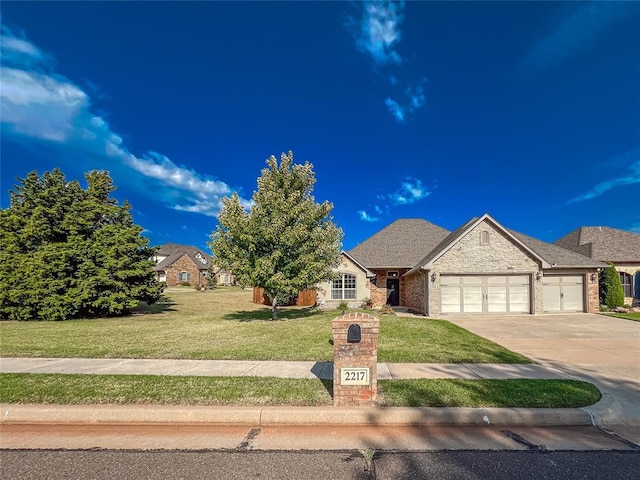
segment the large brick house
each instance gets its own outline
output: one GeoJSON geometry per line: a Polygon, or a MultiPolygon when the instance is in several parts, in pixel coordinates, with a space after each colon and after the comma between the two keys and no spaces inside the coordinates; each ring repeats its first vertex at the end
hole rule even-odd
{"type": "Polygon", "coordinates": [[[164,282],[169,286],[173,286],[182,285],[188,283],[195,287],[206,286],[208,282],[207,276],[211,262],[211,257],[198,248],[189,246],[172,243],[168,243],[159,247],[154,258],[157,263],[154,269],[158,281],[164,282]]]}
{"type": "Polygon", "coordinates": [[[436,316],[451,314],[533,314],[571,312],[599,312],[598,283],[598,271],[607,265],[580,254],[508,229],[486,214],[472,219],[452,232],[421,219],[399,219],[342,255],[341,264],[337,270],[338,278],[320,285],[318,298],[319,304],[332,305],[345,300],[355,306],[369,299],[375,308],[383,305],[402,306],[427,315],[436,316]]]}
{"type": "Polygon", "coordinates": [[[217,278],[217,283],[221,285],[230,285],[234,283],[234,278],[231,272],[222,270],[214,266],[210,271],[212,259],[208,254],[195,247],[172,243],[168,243],[159,247],[154,258],[157,264],[154,268],[157,280],[164,282],[169,286],[183,285],[187,283],[195,287],[208,287],[208,277],[212,272],[217,278]]]}
{"type": "Polygon", "coordinates": [[[553,243],[601,262],[613,263],[619,274],[625,297],[625,303],[631,305],[640,305],[640,234],[628,231],[601,226],[595,227],[582,226],[557,240],[553,243]]]}

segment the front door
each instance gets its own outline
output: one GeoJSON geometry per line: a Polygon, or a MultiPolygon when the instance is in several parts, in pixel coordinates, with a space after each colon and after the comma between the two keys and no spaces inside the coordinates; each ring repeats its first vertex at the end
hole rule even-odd
{"type": "Polygon", "coordinates": [[[393,306],[399,306],[400,302],[399,301],[400,297],[399,296],[399,279],[387,279],[387,304],[393,306]]]}

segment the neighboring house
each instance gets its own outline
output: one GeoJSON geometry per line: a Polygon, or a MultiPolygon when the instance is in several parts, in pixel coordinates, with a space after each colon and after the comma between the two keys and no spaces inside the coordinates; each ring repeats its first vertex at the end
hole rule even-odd
{"type": "Polygon", "coordinates": [[[324,301],[359,300],[366,294],[376,308],[384,305],[401,306],[432,316],[469,313],[478,314],[532,314],[570,312],[599,312],[598,271],[607,265],[582,255],[505,228],[489,215],[472,219],[452,232],[420,219],[399,219],[343,255],[341,267],[336,270],[342,277],[320,286],[324,301]]]}
{"type": "MultiPolygon", "coordinates": [[[[188,283],[195,287],[207,287],[208,283],[209,270],[212,264],[212,260],[210,256],[198,248],[190,246],[171,243],[167,243],[159,247],[154,259],[157,264],[154,269],[158,281],[166,282],[167,286],[172,286],[181,285],[188,283]]],[[[234,280],[233,276],[230,272],[219,269],[214,266],[212,270],[214,271],[219,285],[228,285],[233,284],[234,280]]]]}
{"type": "Polygon", "coordinates": [[[626,304],[632,305],[640,303],[640,234],[608,227],[589,227],[583,226],[556,240],[554,244],[589,257],[595,260],[607,263],[613,263],[619,274],[624,293],[626,304]]]}

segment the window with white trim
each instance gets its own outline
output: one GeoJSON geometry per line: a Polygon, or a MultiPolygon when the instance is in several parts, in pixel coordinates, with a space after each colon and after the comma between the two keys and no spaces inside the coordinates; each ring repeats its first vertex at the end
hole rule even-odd
{"type": "Polygon", "coordinates": [[[346,274],[340,274],[339,277],[331,281],[331,300],[348,300],[357,298],[356,291],[356,275],[346,274]]]}
{"type": "Polygon", "coordinates": [[[489,231],[487,230],[482,230],[480,233],[480,245],[489,245],[489,231]]]}
{"type": "Polygon", "coordinates": [[[190,273],[188,272],[183,272],[185,271],[178,273],[178,281],[187,282],[191,281],[190,280],[190,273]]]}

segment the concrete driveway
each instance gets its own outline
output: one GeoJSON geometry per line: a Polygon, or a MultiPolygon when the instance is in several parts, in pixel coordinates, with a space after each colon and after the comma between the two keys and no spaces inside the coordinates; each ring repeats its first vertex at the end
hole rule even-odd
{"type": "Polygon", "coordinates": [[[603,393],[603,399],[593,407],[587,409],[595,415],[598,424],[614,431],[624,432],[624,437],[640,444],[640,322],[590,314],[563,314],[559,315],[518,315],[450,316],[442,317],[461,327],[528,357],[537,362],[555,368],[573,378],[586,379],[597,385],[603,393]]]}

